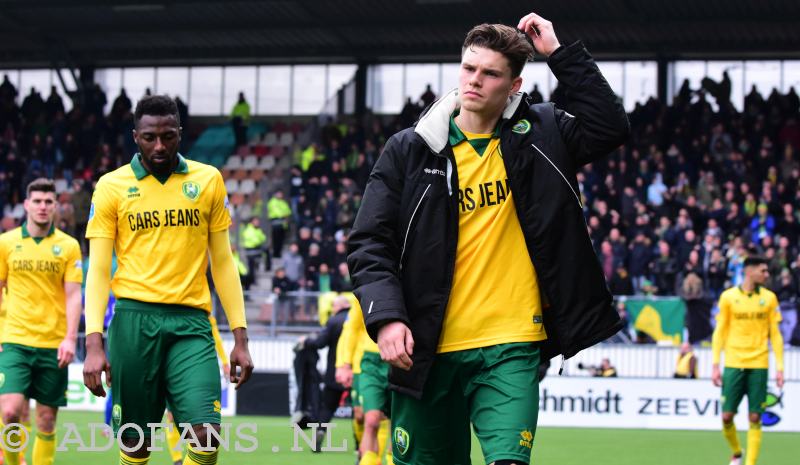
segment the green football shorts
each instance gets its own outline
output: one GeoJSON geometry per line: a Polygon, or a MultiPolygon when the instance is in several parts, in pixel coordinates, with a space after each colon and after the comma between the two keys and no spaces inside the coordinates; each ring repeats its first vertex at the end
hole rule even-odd
{"type": "Polygon", "coordinates": [[[68,367],[58,368],[58,349],[37,348],[24,345],[9,343],[4,343],[0,355],[0,394],[20,393],[44,405],[59,407],[67,405],[66,393],[68,384],[68,367]]]}
{"type": "Polygon", "coordinates": [[[108,333],[113,395],[112,424],[115,434],[126,424],[121,434],[125,437],[137,437],[138,433],[131,425],[138,425],[148,437],[151,431],[147,424],[161,422],[167,402],[176,424],[220,423],[221,397],[220,372],[208,315],[205,311],[177,305],[154,304],[120,298],[115,305],[115,312],[108,333]]]}
{"type": "Polygon", "coordinates": [[[736,413],[745,393],[748,398],[748,412],[762,414],[764,413],[766,401],[768,373],[768,369],[749,369],[725,367],[723,374],[722,394],[723,412],[731,412],[736,413]]]}
{"type": "Polygon", "coordinates": [[[359,382],[359,388],[364,412],[375,410],[380,410],[389,417],[390,405],[390,393],[388,390],[388,379],[389,365],[381,359],[380,354],[376,352],[365,352],[361,362],[361,374],[359,382]]]}
{"type": "Polygon", "coordinates": [[[504,459],[530,463],[531,451],[537,422],[539,397],[538,382],[539,349],[534,343],[512,343],[474,349],[437,354],[427,379],[421,400],[396,392],[392,392],[392,438],[394,463],[402,465],[470,465],[471,422],[482,449],[487,464],[504,459]]]}

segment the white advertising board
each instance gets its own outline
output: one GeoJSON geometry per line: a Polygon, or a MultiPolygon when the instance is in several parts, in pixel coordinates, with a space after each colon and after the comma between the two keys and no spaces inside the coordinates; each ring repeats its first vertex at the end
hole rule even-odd
{"type": "MultiPolygon", "coordinates": [[[[713,385],[709,380],[561,377],[548,375],[540,386],[538,426],[540,426],[709,430],[719,430],[721,426],[721,389],[713,385]]],[[[770,379],[768,404],[763,420],[764,430],[795,432],[800,432],[800,382],[787,382],[781,392],[770,379]]],[[[745,398],[740,405],[736,419],[737,428],[745,431],[748,427],[747,411],[748,405],[745,398]]]]}
{"type": "MultiPolygon", "coordinates": [[[[69,410],[94,411],[102,412],[105,410],[106,402],[106,398],[95,397],[85,386],[83,380],[83,364],[74,363],[69,365],[69,377],[67,393],[67,406],[62,409],[69,410]]],[[[233,386],[223,380],[222,385],[221,413],[223,417],[236,415],[236,392],[233,386]]],[[[97,418],[102,422],[102,416],[97,418]]]]}

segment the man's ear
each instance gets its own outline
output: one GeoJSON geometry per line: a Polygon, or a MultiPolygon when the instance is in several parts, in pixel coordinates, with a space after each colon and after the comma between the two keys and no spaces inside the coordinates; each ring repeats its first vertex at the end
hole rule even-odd
{"type": "Polygon", "coordinates": [[[522,79],[520,75],[512,80],[512,84],[509,96],[512,95],[520,90],[522,83],[522,79]]]}
{"type": "Polygon", "coordinates": [[[136,129],[133,129],[132,132],[132,136],[137,146],[139,145],[138,140],[138,134],[136,129]]]}

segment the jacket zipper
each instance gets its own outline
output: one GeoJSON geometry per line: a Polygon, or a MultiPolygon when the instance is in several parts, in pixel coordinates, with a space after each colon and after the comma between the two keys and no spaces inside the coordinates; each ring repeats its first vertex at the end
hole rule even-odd
{"type": "Polygon", "coordinates": [[[531,143],[531,146],[535,148],[553,167],[560,175],[572,192],[576,199],[580,208],[583,209],[583,205],[581,201],[579,196],[573,187],[569,182],[566,177],[563,173],[542,150],[538,148],[535,144],[531,143]]]}
{"type": "Polygon", "coordinates": [[[410,219],[404,239],[399,264],[400,262],[400,268],[402,271],[404,252],[405,254],[407,240],[414,218],[425,196],[432,184],[428,184],[422,195],[419,200],[414,210],[410,219]]]}

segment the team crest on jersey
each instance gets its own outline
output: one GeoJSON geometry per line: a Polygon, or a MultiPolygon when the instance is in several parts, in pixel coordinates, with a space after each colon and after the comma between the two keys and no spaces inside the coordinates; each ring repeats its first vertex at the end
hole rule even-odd
{"type": "Polygon", "coordinates": [[[185,197],[191,200],[196,200],[200,193],[200,188],[199,184],[193,181],[187,181],[182,184],[182,191],[185,197]]]}
{"type": "Polygon", "coordinates": [[[761,306],[765,306],[765,303],[766,305],[765,298],[764,300],[763,298],[759,300],[759,305],[761,306]]]}
{"type": "Polygon", "coordinates": [[[52,250],[54,256],[58,256],[61,254],[62,250],[62,248],[58,245],[53,245],[52,250]]]}
{"type": "Polygon", "coordinates": [[[523,119],[519,121],[512,127],[512,132],[514,132],[520,134],[525,134],[529,132],[531,128],[531,125],[528,120],[524,119],[523,119]]]}
{"type": "Polygon", "coordinates": [[[408,432],[404,428],[400,427],[396,427],[394,431],[393,438],[395,449],[400,455],[404,455],[407,451],[409,447],[410,443],[410,437],[408,432]]]}

